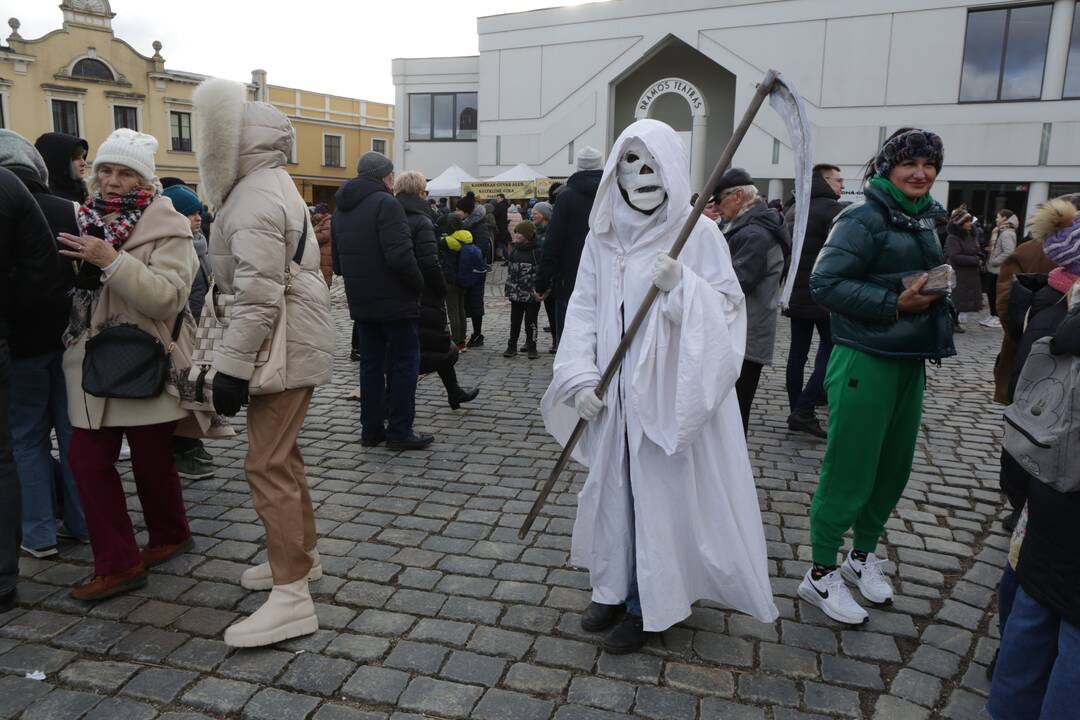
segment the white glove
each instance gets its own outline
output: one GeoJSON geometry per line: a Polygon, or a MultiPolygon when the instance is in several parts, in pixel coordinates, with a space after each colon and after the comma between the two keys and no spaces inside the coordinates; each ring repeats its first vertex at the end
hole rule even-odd
{"type": "Polygon", "coordinates": [[[591,387],[579,391],[575,397],[575,408],[580,417],[587,421],[590,421],[596,418],[604,407],[604,401],[596,395],[595,388],[591,387]]]}
{"type": "Polygon", "coordinates": [[[670,257],[667,253],[662,252],[658,254],[652,272],[652,283],[660,290],[664,292],[668,292],[675,288],[681,280],[682,274],[682,267],[680,262],[670,257]]]}

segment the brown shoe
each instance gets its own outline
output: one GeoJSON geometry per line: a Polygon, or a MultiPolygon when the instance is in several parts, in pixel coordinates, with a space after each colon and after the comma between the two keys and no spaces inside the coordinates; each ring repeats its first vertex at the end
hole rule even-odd
{"type": "Polygon", "coordinates": [[[186,540],[178,544],[164,545],[148,545],[141,550],[143,562],[147,569],[165,562],[175,556],[183,553],[191,549],[194,544],[193,538],[189,536],[186,540]]]}
{"type": "Polygon", "coordinates": [[[123,572],[107,576],[96,576],[88,582],[74,587],[69,594],[75,599],[87,601],[103,600],[110,597],[144,587],[147,583],[147,575],[144,563],[140,563],[134,567],[123,572]]]}

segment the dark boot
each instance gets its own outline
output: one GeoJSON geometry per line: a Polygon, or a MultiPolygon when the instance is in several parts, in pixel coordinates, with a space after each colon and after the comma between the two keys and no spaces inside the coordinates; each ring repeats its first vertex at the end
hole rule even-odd
{"type": "Polygon", "coordinates": [[[507,347],[503,354],[503,357],[508,358],[516,357],[517,353],[516,343],[515,339],[509,339],[507,347]]]}
{"type": "Polygon", "coordinates": [[[453,410],[459,409],[461,404],[470,402],[478,396],[479,388],[475,388],[471,390],[467,391],[458,386],[448,390],[448,403],[453,410]]]}
{"type": "Polygon", "coordinates": [[[529,360],[534,360],[540,357],[535,341],[530,341],[532,342],[527,343],[527,352],[529,360]]]}
{"type": "Polygon", "coordinates": [[[609,629],[620,620],[625,611],[625,604],[607,605],[591,601],[583,614],[581,620],[581,628],[588,632],[599,632],[609,629]]]}
{"type": "Polygon", "coordinates": [[[643,629],[643,621],[641,617],[630,614],[626,614],[620,623],[615,626],[604,638],[601,644],[606,652],[616,655],[633,653],[641,649],[646,642],[647,634],[643,629]]]}
{"type": "Polygon", "coordinates": [[[386,447],[391,450],[416,450],[425,448],[434,442],[434,437],[431,435],[413,432],[407,437],[396,439],[386,439],[386,447]]]}
{"type": "Polygon", "coordinates": [[[816,417],[812,415],[802,415],[798,413],[791,413],[788,418],[787,423],[790,430],[799,432],[803,432],[822,439],[827,439],[827,431],[821,427],[820,423],[816,417]]]}

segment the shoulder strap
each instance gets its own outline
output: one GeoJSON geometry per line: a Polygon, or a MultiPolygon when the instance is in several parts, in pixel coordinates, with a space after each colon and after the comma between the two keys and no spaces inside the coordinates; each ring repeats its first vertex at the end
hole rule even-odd
{"type": "Polygon", "coordinates": [[[304,218],[303,229],[298,244],[297,249],[292,259],[297,265],[301,264],[306,245],[306,237],[309,226],[309,216],[306,206],[304,209],[304,218]]]}

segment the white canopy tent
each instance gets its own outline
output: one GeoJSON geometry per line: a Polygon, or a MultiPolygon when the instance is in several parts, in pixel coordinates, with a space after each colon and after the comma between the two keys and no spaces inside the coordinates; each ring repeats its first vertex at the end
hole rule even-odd
{"type": "Polygon", "coordinates": [[[477,182],[476,178],[470,175],[457,165],[451,165],[438,176],[428,181],[427,190],[430,197],[456,197],[461,195],[461,183],[466,182],[477,182]]]}
{"type": "Polygon", "coordinates": [[[546,175],[535,170],[524,163],[520,163],[512,168],[487,180],[486,182],[502,182],[527,181],[547,178],[546,175]]]}

